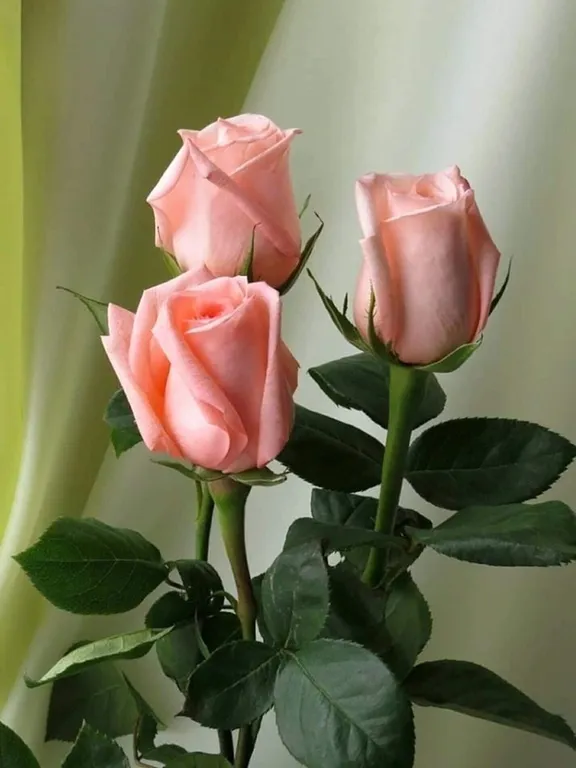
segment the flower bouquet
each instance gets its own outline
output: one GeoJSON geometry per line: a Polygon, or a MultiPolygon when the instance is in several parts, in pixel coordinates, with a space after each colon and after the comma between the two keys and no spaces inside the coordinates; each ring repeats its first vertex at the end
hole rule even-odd
{"type": "MultiPolygon", "coordinates": [[[[73,743],[62,768],[128,768],[129,759],[115,739],[132,733],[133,765],[172,768],[245,768],[254,762],[261,719],[273,710],[281,741],[297,761],[308,768],[411,768],[415,759],[414,707],[439,707],[535,733],[576,749],[576,735],[561,716],[549,713],[497,674],[469,660],[418,660],[433,631],[430,609],[410,570],[427,548],[464,562],[506,567],[558,566],[576,560],[576,516],[562,501],[535,501],[575,459],[576,448],[569,440],[534,423],[500,418],[462,418],[424,426],[441,415],[447,399],[439,381],[478,351],[486,324],[505,291],[508,274],[494,296],[499,255],[476,205],[474,192],[457,167],[424,176],[370,174],[359,179],[356,190],[363,259],[351,309],[332,300],[306,269],[323,226],[322,221],[302,248],[298,212],[290,182],[288,155],[296,131],[284,131],[262,116],[243,115],[194,131],[180,131],[184,144],[148,198],[155,215],[156,239],[169,271],[166,282],[146,289],[134,311],[75,294],[92,313],[120,384],[105,413],[117,457],[143,441],[156,463],[186,476],[197,499],[196,549],[170,562],[138,532],[109,526],[96,519],[58,519],[16,560],[42,595],[57,608],[76,614],[117,614],[132,610],[153,593],[143,625],[130,632],[78,644],[27,686],[52,685],[46,737],[73,743]],[[313,280],[330,320],[353,348],[348,356],[313,366],[308,372],[332,404],[361,412],[386,434],[386,443],[357,427],[294,403],[299,365],[281,338],[282,297],[301,277],[313,280]],[[288,472],[313,486],[310,507],[289,526],[282,550],[264,573],[252,573],[243,528],[253,486],[268,486],[267,494],[281,493],[288,472]],[[146,702],[116,661],[139,658],[152,651],[182,700],[177,715],[214,730],[213,752],[190,751],[166,738],[152,702],[146,702]],[[210,539],[214,517],[229,560],[236,587],[227,586],[210,562],[210,539]],[[405,481],[429,505],[451,513],[442,523],[399,504],[405,481]]],[[[0,728],[2,768],[39,768],[39,763],[21,739],[4,724],[0,728]]]]}

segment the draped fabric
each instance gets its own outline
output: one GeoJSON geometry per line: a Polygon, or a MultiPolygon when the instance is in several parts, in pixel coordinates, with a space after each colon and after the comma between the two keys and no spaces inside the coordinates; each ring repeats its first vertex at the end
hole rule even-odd
{"type": "Polygon", "coordinates": [[[94,325],[70,297],[55,290],[60,284],[90,295],[132,305],[143,287],[164,278],[161,256],[154,248],[153,225],[145,198],[179,144],[178,126],[207,124],[220,114],[238,113],[282,2],[274,0],[263,5],[256,0],[235,4],[222,0],[76,0],[24,1],[20,26],[20,2],[7,1],[0,12],[2,27],[0,71],[3,104],[2,193],[3,252],[0,267],[2,292],[0,337],[2,346],[0,468],[0,595],[0,702],[5,699],[19,670],[39,619],[41,603],[10,557],[31,543],[55,516],[82,514],[108,444],[101,413],[115,381],[103,357],[94,325]],[[20,29],[22,33],[22,104],[20,109],[20,29]],[[28,362],[25,382],[22,371],[24,360],[28,362]]]}
{"type": "MultiPolygon", "coordinates": [[[[0,678],[6,695],[26,655],[26,670],[39,673],[73,640],[137,626],[139,615],[110,619],[71,620],[51,610],[27,653],[39,616],[39,601],[9,564],[9,555],[26,545],[57,514],[88,514],[144,532],[169,558],[186,555],[193,537],[193,497],[187,480],[151,463],[141,446],[117,461],[106,449],[99,413],[113,385],[89,318],[53,287],[59,282],[91,295],[132,305],[141,287],[162,275],[144,197],[177,146],[176,127],[199,127],[217,114],[238,111],[280,4],[147,0],[53,0],[48,15],[40,2],[25,2],[23,31],[25,244],[23,262],[0,259],[11,283],[25,277],[24,294],[0,305],[15,329],[19,313],[33,317],[23,350],[8,333],[10,370],[18,371],[31,348],[25,388],[10,382],[13,407],[1,400],[2,418],[16,419],[3,465],[1,494],[16,494],[3,508],[7,522],[0,564],[0,678]],[[23,391],[28,405],[20,449],[18,413],[23,391]]],[[[446,416],[491,415],[537,420],[576,441],[576,412],[573,401],[576,358],[571,351],[575,327],[572,182],[576,169],[573,138],[576,133],[576,4],[571,0],[363,0],[359,4],[330,0],[286,0],[243,107],[265,113],[281,125],[305,130],[295,142],[294,178],[300,200],[308,193],[327,225],[311,266],[326,290],[340,299],[352,289],[360,258],[353,194],[354,179],[369,170],[423,172],[458,163],[476,188],[480,207],[505,260],[513,256],[512,284],[487,329],[482,349],[457,373],[441,379],[450,397],[446,416]]],[[[485,664],[576,725],[572,652],[576,639],[576,616],[572,610],[573,568],[500,570],[458,563],[426,553],[414,573],[432,608],[436,623],[426,658],[462,658],[485,664]]],[[[560,745],[447,711],[417,711],[417,768],[569,767],[574,757],[560,745]]],[[[310,365],[349,353],[322,310],[308,281],[304,278],[285,301],[284,336],[303,366],[298,400],[310,407],[336,414],[304,372],[310,365]]],[[[255,574],[265,569],[278,550],[290,520],[307,512],[310,487],[293,478],[280,489],[254,491],[249,518],[249,542],[255,574]]],[[[45,699],[16,685],[3,714],[33,742],[41,739],[45,699]]],[[[150,658],[138,663],[140,688],[168,718],[177,701],[150,658]]],[[[286,767],[295,765],[278,741],[272,716],[266,718],[254,765],[286,767]]],[[[213,749],[212,736],[180,718],[170,725],[170,737],[185,734],[189,747],[213,749]]],[[[549,494],[576,504],[576,473],[571,472],[549,494]]],[[[18,206],[18,124],[12,125],[14,189],[10,204],[18,206]]],[[[221,547],[215,537],[214,564],[226,571],[221,547]]],[[[340,411],[339,416],[371,430],[361,416],[340,411]]],[[[49,766],[61,747],[48,746],[43,763],[49,766]]],[[[406,492],[406,505],[419,505],[414,495],[406,492]]],[[[14,259],[22,252],[15,229],[14,259]]],[[[3,33],[11,15],[0,13],[3,33]]],[[[428,509],[437,522],[444,514],[428,509]]]]}

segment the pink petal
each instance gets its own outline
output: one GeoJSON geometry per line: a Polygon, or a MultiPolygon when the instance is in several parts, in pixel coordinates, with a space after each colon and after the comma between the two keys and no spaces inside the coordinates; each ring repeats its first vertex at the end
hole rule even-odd
{"type": "Polygon", "coordinates": [[[389,262],[394,265],[395,286],[402,303],[402,312],[394,319],[398,324],[395,330],[395,350],[403,362],[425,364],[438,360],[461,345],[473,340],[478,316],[478,303],[476,277],[470,263],[465,211],[467,195],[457,201],[385,222],[382,228],[385,249],[389,262]]]}
{"type": "Polygon", "coordinates": [[[482,332],[488,319],[500,257],[500,253],[494,243],[483,220],[472,193],[467,199],[467,216],[468,234],[472,258],[477,276],[478,283],[479,305],[478,321],[474,333],[474,339],[482,332]]]}
{"type": "Polygon", "coordinates": [[[155,411],[150,401],[149,393],[144,389],[132,372],[129,362],[129,346],[134,323],[134,314],[110,303],[108,311],[109,335],[102,338],[103,345],[121,385],[125,392],[144,442],[149,449],[153,451],[163,452],[176,457],[180,457],[181,453],[166,431],[161,421],[160,415],[155,411]]]}

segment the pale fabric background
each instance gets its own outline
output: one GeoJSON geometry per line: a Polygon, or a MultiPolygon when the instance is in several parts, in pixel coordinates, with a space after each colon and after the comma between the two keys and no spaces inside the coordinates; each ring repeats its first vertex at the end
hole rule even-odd
{"type": "MultiPolygon", "coordinates": [[[[359,261],[358,232],[353,203],[353,179],[368,170],[432,171],[457,161],[476,188],[481,209],[504,255],[514,257],[513,279],[506,298],[490,324],[482,350],[461,371],[442,380],[451,397],[448,415],[502,415],[537,420],[576,440],[574,328],[575,324],[573,239],[576,114],[576,2],[568,0],[286,0],[245,102],[245,110],[264,112],[285,127],[300,126],[305,132],[295,143],[294,178],[301,199],[309,192],[327,225],[312,266],[326,289],[339,298],[352,288],[359,261]]],[[[151,466],[144,450],[136,449],[118,462],[108,453],[98,471],[105,434],[97,419],[111,384],[89,319],[52,288],[62,282],[87,293],[129,301],[154,273],[151,218],[142,199],[178,144],[174,132],[185,117],[194,128],[212,111],[237,111],[251,72],[227,91],[224,83],[252,46],[252,26],[244,20],[242,35],[233,32],[244,15],[207,19],[207,4],[142,0],[71,0],[39,19],[42,3],[29,2],[24,37],[24,101],[25,179],[30,184],[24,269],[12,276],[6,255],[1,261],[4,314],[7,310],[4,286],[34,279],[38,305],[26,293],[35,343],[28,371],[30,400],[17,487],[0,561],[0,672],[7,692],[36,624],[37,605],[7,564],[9,554],[27,543],[57,513],[89,514],[139,529],[160,545],[167,557],[182,555],[186,537],[193,539],[193,504],[190,484],[166,470],[151,466]],[[202,52],[211,66],[182,66],[203,33],[219,44],[217,57],[207,44],[202,52]],[[35,79],[40,71],[58,90],[58,110],[35,79]],[[235,53],[225,56],[219,38],[223,24],[235,53]],[[197,105],[213,91],[218,94],[205,109],[197,105]]],[[[429,554],[422,558],[415,572],[435,614],[434,636],[425,656],[471,659],[491,667],[576,726],[574,568],[506,571],[461,564],[429,554]]],[[[445,711],[418,711],[418,768],[571,767],[573,754],[551,742],[445,711]]],[[[254,492],[248,533],[255,573],[269,564],[292,517],[306,513],[310,488],[293,478],[280,490],[254,492]]],[[[305,279],[286,300],[285,333],[303,368],[347,352],[305,279]]],[[[24,663],[33,674],[50,664],[73,638],[135,625],[139,618],[78,620],[49,611],[24,663]]],[[[41,740],[46,695],[15,686],[1,715],[34,745],[41,740]]],[[[139,663],[139,684],[166,716],[175,704],[170,689],[159,688],[152,658],[139,663]]],[[[269,717],[254,765],[291,767],[269,717]]],[[[307,405],[335,413],[303,373],[299,399],[307,405]]],[[[560,482],[554,492],[576,505],[575,471],[560,482]]],[[[209,736],[192,728],[189,746],[209,748],[209,736]]],[[[279,4],[259,29],[258,40],[265,40],[279,4]]],[[[49,766],[58,749],[48,747],[42,764],[49,766]]],[[[22,311],[10,290],[12,319],[22,311]]],[[[338,415],[370,429],[365,421],[342,412],[338,415]]],[[[215,561],[223,567],[221,548],[214,543],[215,561]]],[[[19,444],[16,438],[6,450],[13,458],[19,444]]],[[[189,725],[182,720],[173,727],[182,733],[189,725]]],[[[216,3],[228,13],[235,3],[216,3]]]]}

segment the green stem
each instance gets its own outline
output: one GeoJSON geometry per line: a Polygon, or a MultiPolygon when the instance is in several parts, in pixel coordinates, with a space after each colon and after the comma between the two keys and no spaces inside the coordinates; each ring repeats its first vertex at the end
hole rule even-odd
{"type": "MultiPolygon", "coordinates": [[[[382,468],[382,478],[375,527],[376,532],[392,535],[394,531],[397,510],[403,481],[415,410],[420,401],[427,374],[420,370],[404,366],[390,365],[389,416],[386,447],[382,468]]],[[[372,548],[362,579],[370,586],[377,586],[382,580],[385,574],[388,552],[384,549],[372,548]]]]}
{"type": "MultiPolygon", "coordinates": [[[[255,640],[257,608],[253,590],[246,549],[245,530],[245,506],[250,488],[229,479],[223,479],[210,483],[210,491],[216,504],[222,537],[237,589],[237,613],[242,629],[242,637],[247,640],[255,640]]],[[[234,764],[234,768],[248,768],[254,745],[251,724],[241,728],[239,733],[234,764]]]]}
{"type": "Polygon", "coordinates": [[[196,559],[205,561],[208,560],[210,536],[213,516],[214,502],[207,488],[197,481],[196,487],[197,489],[197,506],[196,529],[196,559]]]}
{"type": "Polygon", "coordinates": [[[219,730],[218,735],[221,755],[232,765],[234,762],[234,747],[232,735],[232,732],[228,730],[219,730]]]}
{"type": "MultiPolygon", "coordinates": [[[[213,519],[214,502],[208,488],[204,483],[196,482],[197,513],[196,518],[196,559],[206,561],[208,560],[211,528],[213,519]]],[[[218,730],[218,736],[221,755],[230,762],[234,762],[234,748],[231,730],[218,730]]]]}

